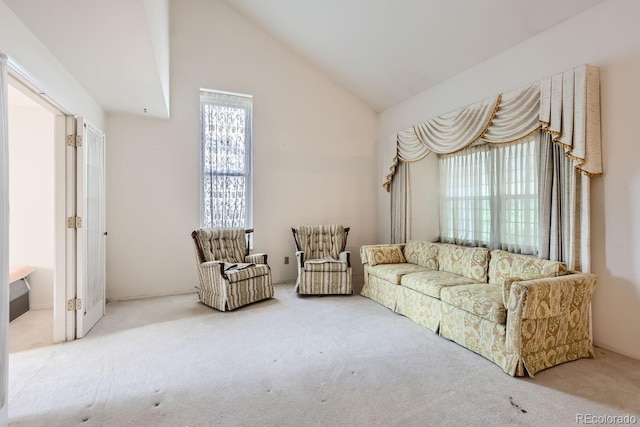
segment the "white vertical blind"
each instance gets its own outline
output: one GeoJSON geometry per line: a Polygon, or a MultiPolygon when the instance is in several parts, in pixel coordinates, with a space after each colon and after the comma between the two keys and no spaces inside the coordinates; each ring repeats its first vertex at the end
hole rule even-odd
{"type": "Polygon", "coordinates": [[[441,240],[454,243],[486,247],[530,254],[537,254],[539,241],[538,184],[538,156],[539,138],[536,136],[519,143],[495,146],[484,145],[470,148],[458,153],[440,157],[441,204],[440,225],[441,240]]]}

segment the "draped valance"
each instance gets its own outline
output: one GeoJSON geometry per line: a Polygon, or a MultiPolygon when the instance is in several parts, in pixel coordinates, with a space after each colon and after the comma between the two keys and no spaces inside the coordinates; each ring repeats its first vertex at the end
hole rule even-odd
{"type": "Polygon", "coordinates": [[[495,96],[432,119],[397,133],[396,143],[385,163],[389,166],[382,186],[389,191],[398,162],[414,162],[422,159],[432,152],[439,154],[453,153],[475,144],[504,144],[518,141],[539,130],[549,133],[555,143],[563,147],[567,156],[572,159],[577,170],[588,176],[598,176],[602,174],[600,124],[599,69],[587,64],[547,78],[523,88],[495,96]]]}

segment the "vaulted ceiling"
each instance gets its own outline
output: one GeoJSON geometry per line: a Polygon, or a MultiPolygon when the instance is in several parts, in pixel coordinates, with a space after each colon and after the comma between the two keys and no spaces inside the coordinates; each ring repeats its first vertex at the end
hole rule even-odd
{"type": "MultiPolygon", "coordinates": [[[[223,1],[352,92],[376,111],[381,111],[425,90],[602,2],[597,0],[305,0],[210,0],[223,1]]],[[[169,117],[169,0],[55,0],[3,0],[7,5],[76,78],[106,111],[142,114],[145,108],[151,116],[169,117]]]]}

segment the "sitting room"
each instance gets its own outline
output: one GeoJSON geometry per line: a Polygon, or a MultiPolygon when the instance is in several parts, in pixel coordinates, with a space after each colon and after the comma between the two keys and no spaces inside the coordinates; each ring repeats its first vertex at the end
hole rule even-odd
{"type": "Polygon", "coordinates": [[[443,1],[135,0],[108,2],[0,0],[0,140],[2,249],[0,307],[0,425],[188,425],[351,426],[635,424],[640,416],[640,181],[635,159],[640,155],[634,123],[639,115],[640,3],[633,0],[443,1]],[[53,171],[40,179],[55,191],[44,213],[30,212],[29,221],[55,221],[46,241],[54,260],[46,265],[24,258],[19,262],[52,275],[47,310],[32,297],[16,319],[9,321],[10,225],[15,223],[8,151],[7,89],[9,85],[54,113],[53,171]],[[9,343],[44,331],[47,341],[21,348],[9,343]]]}

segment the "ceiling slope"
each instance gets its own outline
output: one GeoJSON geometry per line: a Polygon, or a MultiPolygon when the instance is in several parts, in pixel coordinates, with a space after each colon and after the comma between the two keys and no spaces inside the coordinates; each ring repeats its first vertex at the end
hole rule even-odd
{"type": "MultiPolygon", "coordinates": [[[[223,1],[357,96],[376,111],[382,111],[443,81],[598,4],[604,0],[362,0],[209,0],[223,1]]],[[[3,0],[106,111],[169,117],[169,0],[55,0],[3,0]]]]}
{"type": "Polygon", "coordinates": [[[543,31],[602,2],[598,0],[341,0],[304,1],[295,0],[224,0],[236,10],[276,37],[358,96],[377,111],[382,111],[447,79],[543,31]]]}

